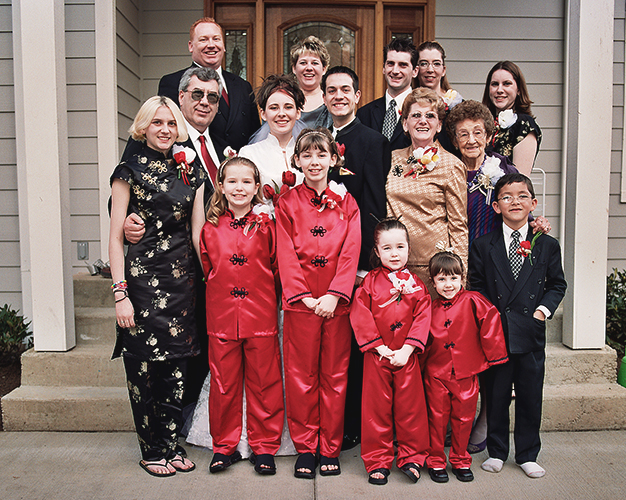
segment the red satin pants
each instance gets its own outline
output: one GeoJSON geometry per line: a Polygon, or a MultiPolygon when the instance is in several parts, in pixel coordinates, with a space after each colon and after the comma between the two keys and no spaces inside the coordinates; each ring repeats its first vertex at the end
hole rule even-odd
{"type": "Polygon", "coordinates": [[[429,413],[430,440],[431,446],[427,463],[429,468],[446,468],[446,457],[444,449],[444,444],[448,420],[451,425],[451,438],[452,442],[449,454],[449,460],[452,468],[470,468],[472,461],[471,456],[467,450],[469,440],[476,411],[479,389],[478,376],[473,376],[465,378],[447,381],[432,377],[425,377],[424,384],[428,403],[429,413]]]}
{"type": "Polygon", "coordinates": [[[242,424],[242,415],[243,383],[245,377],[247,412],[246,410],[248,442],[254,454],[275,454],[280,447],[284,418],[283,391],[280,362],[280,356],[278,335],[267,337],[260,337],[237,340],[224,340],[209,335],[209,364],[211,375],[209,398],[209,422],[214,451],[229,455],[234,453],[241,438],[242,424]]]}
{"type": "Polygon", "coordinates": [[[347,372],[350,355],[351,329],[349,315],[341,315],[328,319],[306,312],[284,311],[284,352],[285,386],[287,406],[287,419],[292,440],[298,453],[316,453],[319,444],[320,455],[338,458],[343,439],[344,411],[347,382],[347,372]]]}
{"type": "Polygon", "coordinates": [[[366,351],[364,357],[363,387],[362,400],[362,430],[361,455],[368,473],[377,468],[390,469],[394,458],[393,438],[394,424],[398,443],[397,467],[401,467],[407,463],[415,463],[422,466],[427,456],[429,447],[428,418],[418,357],[414,355],[410,356],[405,366],[401,367],[392,366],[387,359],[380,360],[377,351],[366,351]]]}

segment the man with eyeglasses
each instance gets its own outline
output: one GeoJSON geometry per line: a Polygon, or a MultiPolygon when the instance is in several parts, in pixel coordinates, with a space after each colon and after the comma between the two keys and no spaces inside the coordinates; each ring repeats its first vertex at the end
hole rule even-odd
{"type": "Polygon", "coordinates": [[[411,143],[411,139],[404,133],[400,112],[405,99],[412,89],[412,81],[417,76],[418,70],[417,64],[418,54],[414,45],[408,38],[394,38],[384,49],[384,60],[383,73],[387,86],[387,90],[384,96],[369,103],[358,110],[357,116],[363,124],[383,134],[390,142],[392,150],[407,148],[411,143]]]}
{"type": "MultiPolygon", "coordinates": [[[[251,85],[240,77],[222,69],[225,52],[224,37],[222,27],[212,18],[206,17],[198,20],[191,26],[188,47],[193,62],[190,68],[198,67],[210,68],[216,71],[220,78],[222,85],[218,112],[210,127],[211,137],[221,139],[237,151],[248,142],[250,137],[260,126],[258,111],[255,103],[251,85]]],[[[184,73],[189,67],[164,76],[159,81],[158,94],[169,97],[176,103],[178,98],[179,83],[184,73]]]]}

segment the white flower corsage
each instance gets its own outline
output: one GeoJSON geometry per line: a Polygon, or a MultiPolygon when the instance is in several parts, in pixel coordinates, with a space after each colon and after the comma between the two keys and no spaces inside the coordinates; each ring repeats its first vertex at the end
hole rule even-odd
{"type": "Polygon", "coordinates": [[[177,164],[178,172],[178,178],[182,177],[185,184],[190,185],[187,176],[193,172],[191,165],[196,157],[196,152],[191,148],[183,146],[179,144],[174,144],[172,151],[174,160],[177,164]]]}
{"type": "Polygon", "coordinates": [[[468,191],[471,193],[478,190],[485,196],[485,203],[490,206],[491,202],[491,195],[496,183],[506,173],[500,168],[501,160],[492,156],[486,156],[484,161],[471,184],[469,186],[468,191]]]}
{"type": "Polygon", "coordinates": [[[518,119],[518,115],[511,109],[506,109],[508,110],[501,111],[498,115],[497,123],[499,128],[502,129],[510,128],[518,119]]]}
{"type": "Polygon", "coordinates": [[[405,178],[411,176],[415,178],[425,170],[432,171],[440,161],[440,157],[438,154],[438,148],[434,147],[424,148],[420,147],[413,151],[412,156],[411,154],[407,160],[408,165],[416,164],[405,174],[405,178]]]}
{"type": "Polygon", "coordinates": [[[317,211],[322,212],[327,207],[331,209],[337,209],[340,214],[340,218],[343,219],[343,211],[337,207],[338,203],[344,199],[347,193],[347,189],[343,183],[339,184],[331,180],[329,183],[327,188],[322,196],[320,206],[317,211]]]}
{"type": "Polygon", "coordinates": [[[248,217],[248,221],[243,230],[244,235],[248,235],[251,230],[250,238],[254,235],[259,228],[264,228],[270,223],[271,219],[271,211],[269,207],[265,204],[258,204],[253,207],[252,212],[250,217],[248,217]]]}
{"type": "Polygon", "coordinates": [[[399,303],[401,301],[402,295],[411,294],[423,289],[416,282],[412,274],[408,270],[404,269],[389,273],[388,276],[392,284],[392,288],[390,290],[391,298],[383,304],[379,305],[380,309],[386,307],[395,301],[399,303]]]}
{"type": "Polygon", "coordinates": [[[228,146],[224,149],[223,154],[226,159],[229,159],[238,156],[238,154],[236,150],[229,146],[228,146]]]}
{"type": "Polygon", "coordinates": [[[456,90],[450,89],[443,95],[442,98],[448,109],[451,109],[458,104],[462,102],[463,98],[456,90]]]}

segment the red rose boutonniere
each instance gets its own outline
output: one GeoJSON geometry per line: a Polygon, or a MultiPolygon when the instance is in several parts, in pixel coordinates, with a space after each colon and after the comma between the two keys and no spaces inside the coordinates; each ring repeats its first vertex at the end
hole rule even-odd
{"type": "Polygon", "coordinates": [[[196,153],[193,149],[176,144],[172,148],[174,161],[177,163],[178,174],[178,178],[182,178],[185,184],[189,185],[189,181],[187,176],[191,174],[193,170],[190,164],[195,160],[196,153]]]}
{"type": "Polygon", "coordinates": [[[536,242],[537,238],[543,233],[540,231],[535,234],[533,238],[530,242],[526,240],[520,242],[520,248],[518,248],[517,253],[529,259],[531,265],[533,265],[532,256],[532,252],[536,242]]]}

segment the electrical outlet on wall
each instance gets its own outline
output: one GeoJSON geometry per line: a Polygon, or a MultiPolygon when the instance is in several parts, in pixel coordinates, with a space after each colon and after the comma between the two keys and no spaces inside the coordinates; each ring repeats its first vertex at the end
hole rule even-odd
{"type": "Polygon", "coordinates": [[[89,243],[84,241],[81,241],[77,242],[77,254],[78,260],[87,260],[89,257],[89,243]]]}

